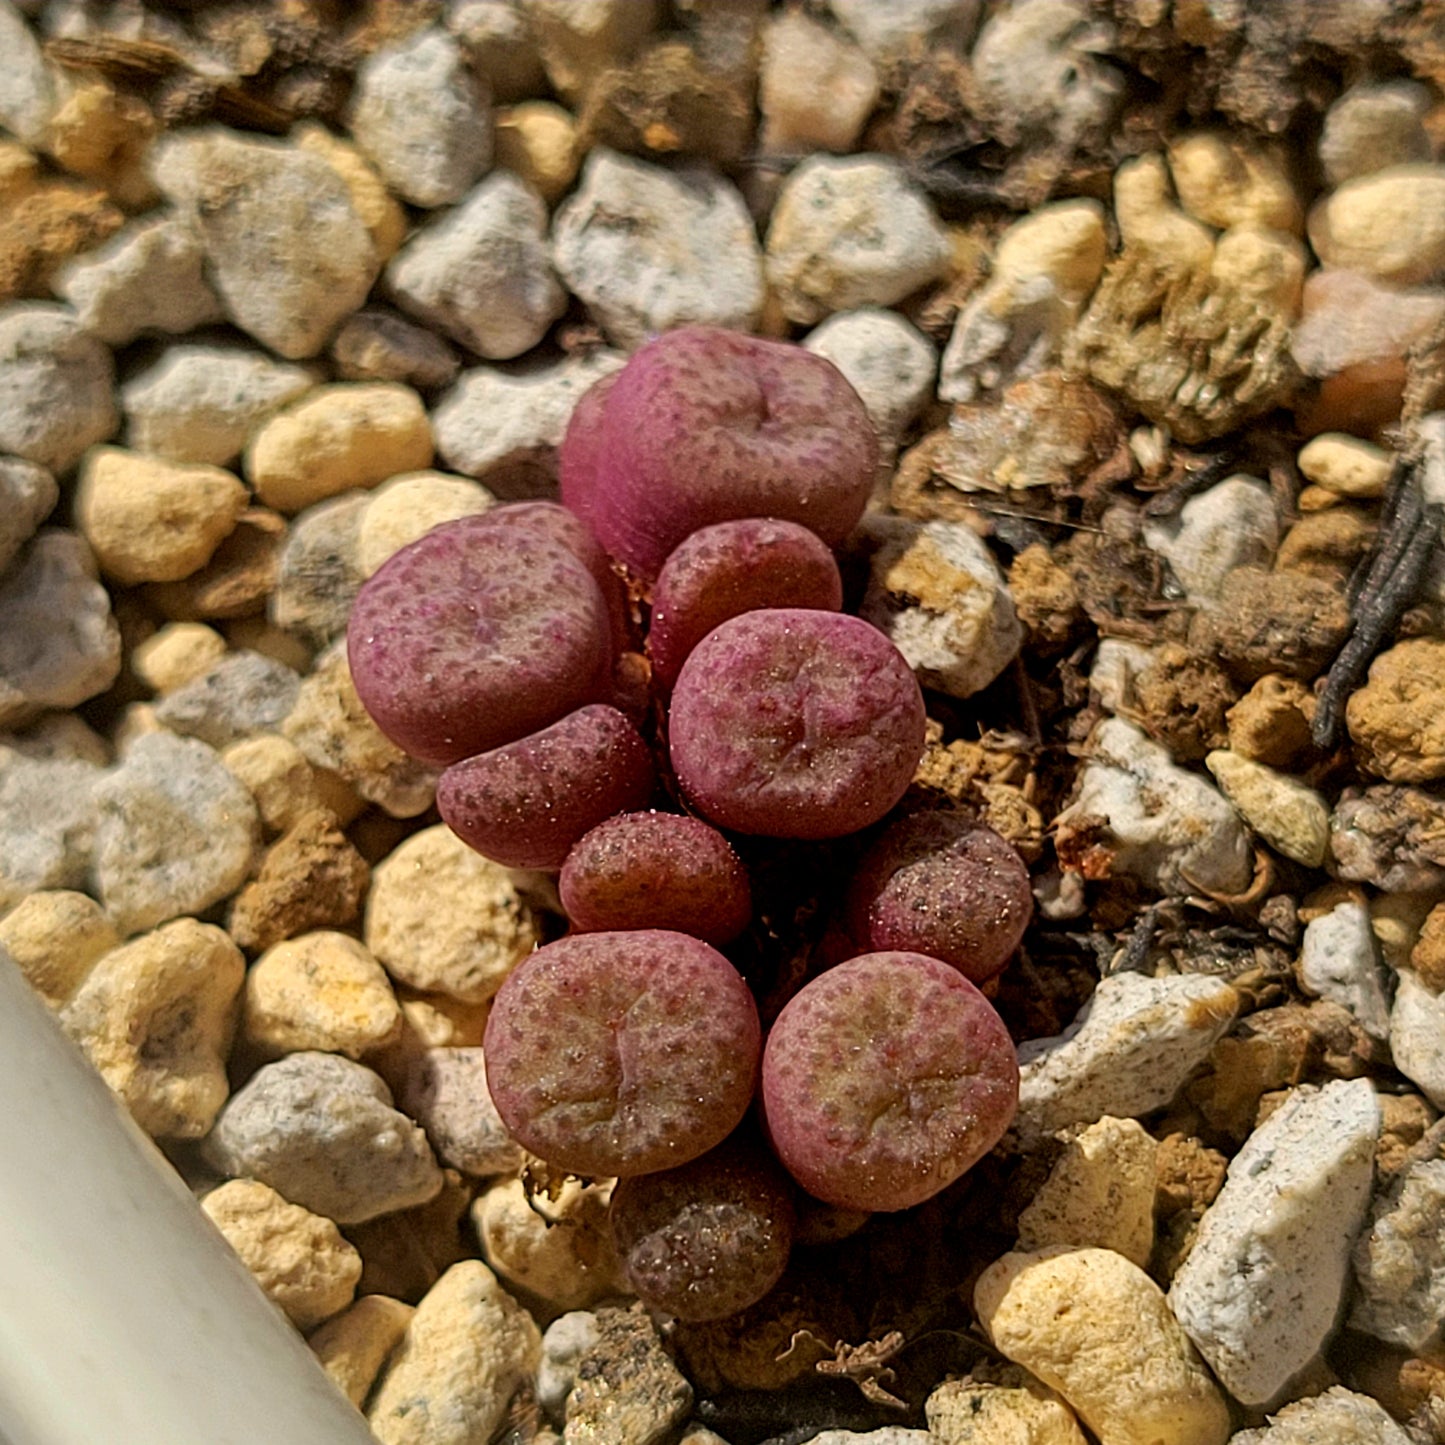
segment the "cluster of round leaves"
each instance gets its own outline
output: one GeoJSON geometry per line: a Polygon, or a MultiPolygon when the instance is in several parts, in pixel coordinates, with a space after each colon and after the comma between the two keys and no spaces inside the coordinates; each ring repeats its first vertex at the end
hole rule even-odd
{"type": "Polygon", "coordinates": [[[911,668],[884,634],[843,610],[843,585],[832,550],[859,520],[876,475],[877,443],[860,400],[833,365],[797,347],[703,327],[660,336],[580,400],[561,451],[562,503],[515,503],[438,527],[388,561],[361,590],[349,622],[349,657],[358,695],[384,734],[410,754],[442,768],[436,797],[445,822],[477,851],[508,866],[555,870],[572,931],[519,965],[495,997],[484,1042],[489,1087],[500,1115],[523,1146],[565,1171],[618,1178],[611,1214],[620,1256],[640,1297],[683,1318],[719,1318],[760,1298],[779,1278],[791,1249],[796,1188],[850,1211],[907,1209],[949,1186],[998,1141],[1017,1107],[1018,1066],[1007,1030],[978,987],[1005,966],[1030,916],[1029,876],[1016,852],[993,832],[948,814],[910,815],[885,826],[862,853],[843,922],[860,955],[821,973],[789,1000],[764,1037],[752,991],[724,952],[752,919],[750,877],[730,837],[840,839],[880,825],[902,800],[924,747],[925,703],[911,668]],[[648,618],[643,657],[635,651],[644,601],[648,618]]]}

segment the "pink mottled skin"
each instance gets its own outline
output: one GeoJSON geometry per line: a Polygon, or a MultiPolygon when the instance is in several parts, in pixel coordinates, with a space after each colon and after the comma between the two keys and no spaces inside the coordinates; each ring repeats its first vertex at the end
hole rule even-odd
{"type": "Polygon", "coordinates": [[[395,554],[361,587],[348,623],[348,657],[358,696],[379,728],[396,746],[424,761],[442,766],[512,741],[605,694],[610,686],[613,640],[608,605],[589,566],[550,524],[541,524],[528,503],[445,523],[395,554]]]}
{"type": "Polygon", "coordinates": [[[564,863],[558,883],[561,900],[574,929],[584,932],[652,927],[684,932],[716,945],[729,942],[746,928],[752,911],[748,874],[733,848],[719,832],[696,817],[653,811],[620,814],[601,823],[578,841],[564,863]]]}
{"type": "Polygon", "coordinates": [[[574,413],[560,458],[561,499],[586,519],[607,551],[642,577],[653,578],[672,549],[700,527],[740,517],[775,517],[798,522],[833,546],[842,541],[861,517],[877,471],[877,436],[855,391],[833,364],[796,346],[710,327],[687,327],[663,334],[636,352],[624,368],[596,385],[608,387],[599,400],[589,391],[574,413]]]}
{"type": "Polygon", "coordinates": [[[974,983],[984,983],[1002,970],[1021,940],[1032,913],[1032,893],[1028,869],[1016,849],[995,831],[954,813],[917,813],[890,824],[865,853],[849,891],[848,929],[859,946],[876,950],[899,950],[925,953],[950,963],[974,983]]]}
{"type": "Polygon", "coordinates": [[[782,838],[823,839],[844,836],[878,821],[899,801],[910,782],[924,746],[925,714],[921,690],[905,659],[880,631],[850,615],[803,609],[765,609],[746,613],[718,626],[694,650],[683,667],[672,700],[669,725],[671,759],[684,795],[717,826],[742,833],[782,838]]]}
{"type": "Polygon", "coordinates": [[[882,951],[847,961],[814,978],[787,1004],[769,1032],[762,1065],[762,1103],[768,1134],[783,1165],[804,1189],[825,1202],[848,1209],[890,1211],[913,1207],[943,1190],[982,1158],[1005,1132],[1017,1109],[1019,1078],[1015,1049],[1002,1021],[981,993],[948,963],[916,953],[882,951]]]}
{"type": "Polygon", "coordinates": [[[762,1298],[780,1278],[790,1256],[796,1217],[791,1183],[761,1141],[746,1126],[721,1145],[680,1168],[618,1181],[610,1202],[609,1219],[614,1242],[629,1284],[644,1303],[689,1321],[713,1320],[734,1314],[762,1298]]]}
{"type": "Polygon", "coordinates": [[[588,1176],[631,1176],[681,1166],[722,1142],[742,1120],[754,1094],[761,1043],[757,1012],[751,993],[733,966],[710,946],[690,936],[662,929],[573,935],[541,948],[513,971],[494,998],[483,1042],[489,1091],[507,1128],[524,1147],[561,1169],[588,1176]]]}
{"type": "Polygon", "coordinates": [[[437,805],[443,819],[464,842],[485,856],[512,868],[559,869],[571,848],[588,831],[615,813],[644,806],[655,781],[651,754],[635,726],[614,707],[598,704],[581,708],[541,731],[447,767],[437,785],[437,805]]]}
{"type": "Polygon", "coordinates": [[[670,690],[691,650],[714,628],[733,617],[759,608],[801,608],[836,611],[842,607],[843,585],[833,553],[814,533],[796,523],[770,518],[747,518],[719,523],[691,534],[668,556],[654,586],[647,645],[657,682],[670,690]]]}

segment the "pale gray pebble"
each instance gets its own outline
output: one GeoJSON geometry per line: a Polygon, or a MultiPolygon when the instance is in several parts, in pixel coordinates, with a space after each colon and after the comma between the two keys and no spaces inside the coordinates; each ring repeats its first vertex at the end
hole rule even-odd
{"type": "Polygon", "coordinates": [[[1074,799],[1055,821],[1066,828],[1077,819],[1103,819],[1107,825],[1113,872],[1134,877],[1169,896],[1204,889],[1229,896],[1244,892],[1252,878],[1253,858],[1249,835],[1236,809],[1207,780],[1175,764],[1167,750],[1147,737],[1138,727],[1120,718],[1107,718],[1094,729],[1074,799]]]}
{"type": "Polygon", "coordinates": [[[765,293],[762,259],[752,219],[736,186],[709,170],[691,165],[672,171],[596,146],[588,153],[578,191],[559,208],[553,223],[554,264],[570,290],[584,302],[614,344],[631,350],[654,334],[690,323],[751,330],[761,316],[765,293]]]}
{"type": "Polygon", "coordinates": [[[223,319],[223,307],[203,274],[204,248],[200,233],[190,219],[177,213],[131,223],[97,251],[88,252],[64,266],[55,283],[56,292],[73,306],[84,327],[108,345],[121,346],[150,330],[178,334],[223,319]]]}
{"type": "Polygon", "coordinates": [[[1069,1028],[1060,1036],[1029,1040],[1019,1046],[1020,1096],[1014,1131],[1027,1147],[1072,1124],[1091,1124],[1104,1117],[1137,1118],[1170,1104],[1232,1024],[1238,1007],[1238,996],[1228,983],[1202,975],[1179,975],[1151,978],[1135,973],[1120,973],[1104,978],[1069,1028]]]}
{"type": "Polygon", "coordinates": [[[259,817],[249,791],[221,762],[215,750],[198,740],[160,731],[136,738],[117,767],[96,785],[95,795],[99,813],[96,832],[94,878],[97,894],[118,929],[127,936],[181,915],[197,915],[234,893],[249,876],[260,837],[259,817]]]}
{"type": "Polygon", "coordinates": [[[1445,1315],[1445,1234],[1440,1225],[1445,1216],[1445,1125],[1437,1123],[1411,1152],[1414,1157],[1374,1202],[1370,1223],[1357,1240],[1353,1255],[1356,1295],[1349,1322],[1351,1327],[1419,1354],[1439,1344],[1445,1315]]]}
{"type": "Polygon", "coordinates": [[[0,311],[0,452],[13,454],[59,473],[69,470],[89,446],[106,440],[114,434],[118,420],[112,395],[113,363],[109,349],[86,330],[68,307],[35,301],[13,305],[0,311]]]}
{"type": "Polygon", "coordinates": [[[55,77],[45,59],[31,26],[11,0],[0,0],[0,55],[4,55],[4,64],[0,66],[0,125],[32,148],[42,145],[58,103],[55,77]]]}
{"type": "Polygon", "coordinates": [[[281,555],[275,588],[269,602],[271,622],[320,648],[344,632],[352,604],[364,580],[359,553],[360,528],[373,494],[365,491],[351,491],[308,507],[292,521],[281,555]]]}
{"type": "Polygon", "coordinates": [[[286,405],[314,387],[317,378],[306,368],[277,361],[258,350],[230,345],[185,343],[168,346],[157,361],[128,380],[120,390],[127,426],[127,443],[132,449],[174,461],[226,465],[238,458],[250,433],[286,405]]]}
{"type": "Polygon", "coordinates": [[[332,343],[331,354],[342,380],[398,382],[425,392],[438,390],[454,381],[460,369],[459,357],[447,341],[413,322],[385,308],[367,307],[347,320],[332,343]]]}
{"type": "Polygon", "coordinates": [[[73,532],[47,528],[34,537],[0,579],[0,729],[24,726],[45,710],[71,708],[105,691],[115,681],[121,667],[121,640],[107,590],[99,583],[93,554],[84,538],[73,532]]]}
{"type": "Polygon", "coordinates": [[[539,95],[546,82],[535,40],[521,0],[447,0],[445,24],[461,45],[471,67],[488,88],[497,102],[506,103],[539,95]]]}
{"type": "Polygon", "coordinates": [[[860,396],[882,441],[891,447],[931,400],[938,369],[937,347],[902,315],[881,307],[868,307],[833,314],[805,337],[802,344],[808,350],[834,363],[860,396]]]}
{"type": "Polygon", "coordinates": [[[1124,96],[1125,74],[1106,60],[1115,36],[1110,24],[1092,17],[1086,0],[1028,0],[998,7],[980,31],[971,56],[971,69],[977,88],[977,108],[997,132],[1005,135],[1043,137],[1067,145],[1106,132],[1124,96]]]}
{"type": "Polygon", "coordinates": [[[1430,90],[1415,80],[1395,80],[1357,83],[1343,93],[1326,114],[1319,142],[1319,157],[1327,179],[1331,186],[1396,165],[1430,160],[1433,152],[1424,121],[1434,103],[1430,90]]]}
{"type": "Polygon", "coordinates": [[[1368,883],[1384,892],[1431,892],[1445,885],[1445,800],[1423,789],[1404,785],[1378,785],[1365,788],[1345,788],[1330,818],[1330,870],[1347,881],[1368,883]]]}
{"type": "Polygon", "coordinates": [[[1174,517],[1144,523],[1141,536],[1148,547],[1166,559],[1192,605],[1201,605],[1217,598],[1228,575],[1239,566],[1269,564],[1279,543],[1279,523],[1273,497],[1267,484],[1246,475],[1236,475],[1190,498],[1174,517]]]}
{"type": "Polygon", "coordinates": [[[1168,1297],[1173,1312],[1225,1389],[1244,1405],[1265,1406],[1320,1352],[1336,1329],[1346,1285],[1351,1249],[1369,1205],[1381,1111],[1370,1080],[1336,1080],[1321,1088],[1303,1084],[1250,1136],[1230,1164],[1224,1189],[1204,1213],[1194,1246],[1175,1276],[1168,1297]]]}
{"type": "Polygon", "coordinates": [[[1437,1108],[1445,1109],[1445,995],[1434,992],[1411,970],[1401,970],[1391,1012],[1389,1041],[1395,1067],[1416,1085],[1437,1108]]]}
{"type": "Polygon", "coordinates": [[[32,891],[59,889],[83,891],[89,879],[96,823],[95,786],[104,775],[100,768],[89,762],[72,759],[44,759],[29,757],[8,745],[9,738],[0,743],[0,915],[17,905],[32,891]]]}
{"type": "Polygon", "coordinates": [[[1300,985],[1308,993],[1344,1006],[1369,1036],[1382,1041],[1388,1038],[1390,1010],[1384,975],[1368,909],[1364,904],[1347,900],[1306,924],[1297,969],[1300,985]]]}
{"type": "Polygon", "coordinates": [[[158,698],[154,705],[156,720],[177,735],[196,738],[219,751],[256,734],[275,731],[292,709],[302,680],[292,668],[254,651],[244,650],[227,653],[206,673],[158,698]]]}
{"type": "Polygon", "coordinates": [[[552,268],[547,240],[548,210],[539,193],[512,172],[503,170],[488,177],[447,214],[416,231],[389,264],[385,277],[396,302],[403,310],[437,327],[481,357],[498,360],[516,357],[540,343],[550,326],[566,309],[568,299],[552,268]]]}
{"type": "Polygon", "coordinates": [[[53,475],[45,468],[17,457],[0,456],[0,572],[1,574],[52,511],[59,500],[59,487],[53,475]]]}
{"type": "Polygon", "coordinates": [[[803,1441],[799,1445],[940,1445],[940,1437],[930,1431],[899,1426],[884,1426],[872,1431],[860,1432],[845,1430],[825,1430],[803,1441]]]}
{"type": "Polygon", "coordinates": [[[556,456],[577,400],[596,381],[620,368],[626,359],[618,352],[602,350],[577,353],[554,363],[528,363],[506,371],[482,366],[465,372],[433,412],[433,429],[438,454],[452,470],[484,481],[504,499],[526,494],[530,487],[537,495],[549,494],[556,475],[556,456]],[[522,484],[508,488],[508,479],[522,484]]]}
{"type": "Polygon", "coordinates": [[[814,155],[798,166],[784,182],[773,210],[766,238],[766,273],[787,319],[807,325],[818,322],[831,313],[868,305],[891,306],[944,274],[952,255],[948,236],[927,198],[894,158],[873,153],[839,157],[814,155]]]}
{"type": "Polygon", "coordinates": [[[422,1126],[442,1162],[476,1178],[517,1171],[524,1161],[523,1151],[509,1134],[494,1105],[487,1084],[483,1051],[478,1047],[439,1047],[425,1050],[407,1065],[397,1091],[397,1101],[404,1112],[422,1126]]]}
{"type": "Polygon", "coordinates": [[[1333,1386],[1324,1393],[1288,1404],[1270,1418],[1269,1425],[1237,1432],[1230,1438],[1229,1445],[1417,1445],[1411,1435],[1401,1428],[1377,1401],[1339,1386],[1333,1386]]]}
{"type": "Polygon", "coordinates": [[[980,0],[829,0],[829,7],[835,17],[853,36],[867,56],[877,64],[888,65],[907,59],[911,50],[922,54],[930,43],[946,43],[961,47],[972,39],[981,7],[980,0]]]}
{"type": "Polygon", "coordinates": [[[491,164],[493,139],[488,94],[477,76],[469,70],[456,40],[441,28],[426,27],[372,53],[358,69],[350,114],[352,137],[374,163],[391,190],[414,206],[435,207],[456,203],[491,164]]]}
{"type": "Polygon", "coordinates": [[[587,1353],[595,1348],[600,1338],[600,1331],[596,1315],[589,1310],[574,1310],[560,1315],[543,1332],[541,1357],[535,1379],[535,1389],[538,1405],[555,1424],[563,1424],[567,1398],[575,1382],[578,1364],[587,1353]]]}
{"type": "Polygon", "coordinates": [[[370,1069],[337,1055],[303,1050],[263,1067],[226,1103],[204,1147],[208,1162],[230,1178],[253,1178],[270,1186],[288,1200],[343,1225],[357,1223],[427,1202],[440,1191],[444,1179],[422,1130],[392,1107],[392,1097],[384,1081],[370,1069]]]}
{"type": "Polygon", "coordinates": [[[321,352],[343,319],[360,307],[376,278],[381,260],[340,174],[322,158],[287,142],[249,137],[217,126],[171,132],[153,146],[151,169],[157,185],[171,202],[195,218],[205,242],[209,275],[232,323],[290,361],[321,352]]]}
{"type": "Polygon", "coordinates": [[[627,1308],[604,1306],[595,1311],[599,1338],[580,1358],[565,1410],[565,1438],[597,1445],[658,1445],[690,1416],[694,1390],[669,1356],[654,1321],[642,1305],[627,1308]]]}

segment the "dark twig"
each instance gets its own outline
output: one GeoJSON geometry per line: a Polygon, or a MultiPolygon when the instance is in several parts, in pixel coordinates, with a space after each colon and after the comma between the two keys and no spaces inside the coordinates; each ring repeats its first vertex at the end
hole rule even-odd
{"type": "Polygon", "coordinates": [[[1351,590],[1352,631],[1332,665],[1316,706],[1312,727],[1313,741],[1324,750],[1335,747],[1347,702],[1379,648],[1415,598],[1441,531],[1441,509],[1423,500],[1415,467],[1398,467],[1387,498],[1386,524],[1377,541],[1367,568],[1351,590]]]}

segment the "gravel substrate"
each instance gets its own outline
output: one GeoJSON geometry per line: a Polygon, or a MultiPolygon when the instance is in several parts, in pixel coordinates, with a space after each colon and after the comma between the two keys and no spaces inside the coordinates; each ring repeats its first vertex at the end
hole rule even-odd
{"type": "MultiPolygon", "coordinates": [[[[795,0],[0,1],[0,948],[25,974],[385,1445],[929,1445],[1445,1445],[1445,159],[1445,22],[1431,0],[795,0]],[[801,342],[853,384],[882,443],[872,503],[837,551],[847,608],[890,637],[925,691],[928,739],[904,807],[961,812],[1001,833],[1029,865],[1035,914],[1007,968],[983,985],[1018,1046],[1020,1109],[1003,1141],[959,1180],[917,1207],[872,1216],[798,1197],[798,1244],[777,1287],[737,1315],[699,1324],[649,1310],[630,1296],[607,1221],[613,1182],[551,1172],[510,1137],[488,1093],[481,1046],[491,999],[523,958],[567,931],[553,873],[510,870],[463,845],[435,812],[437,771],[386,740],[357,698],[344,639],[353,599],[388,558],[436,525],[557,492],[558,450],[578,399],[656,334],[697,323],[801,342]]],[[[752,881],[753,925],[726,947],[768,1027],[806,978],[849,957],[847,880],[874,833],[811,843],[734,840],[752,881]]]]}

